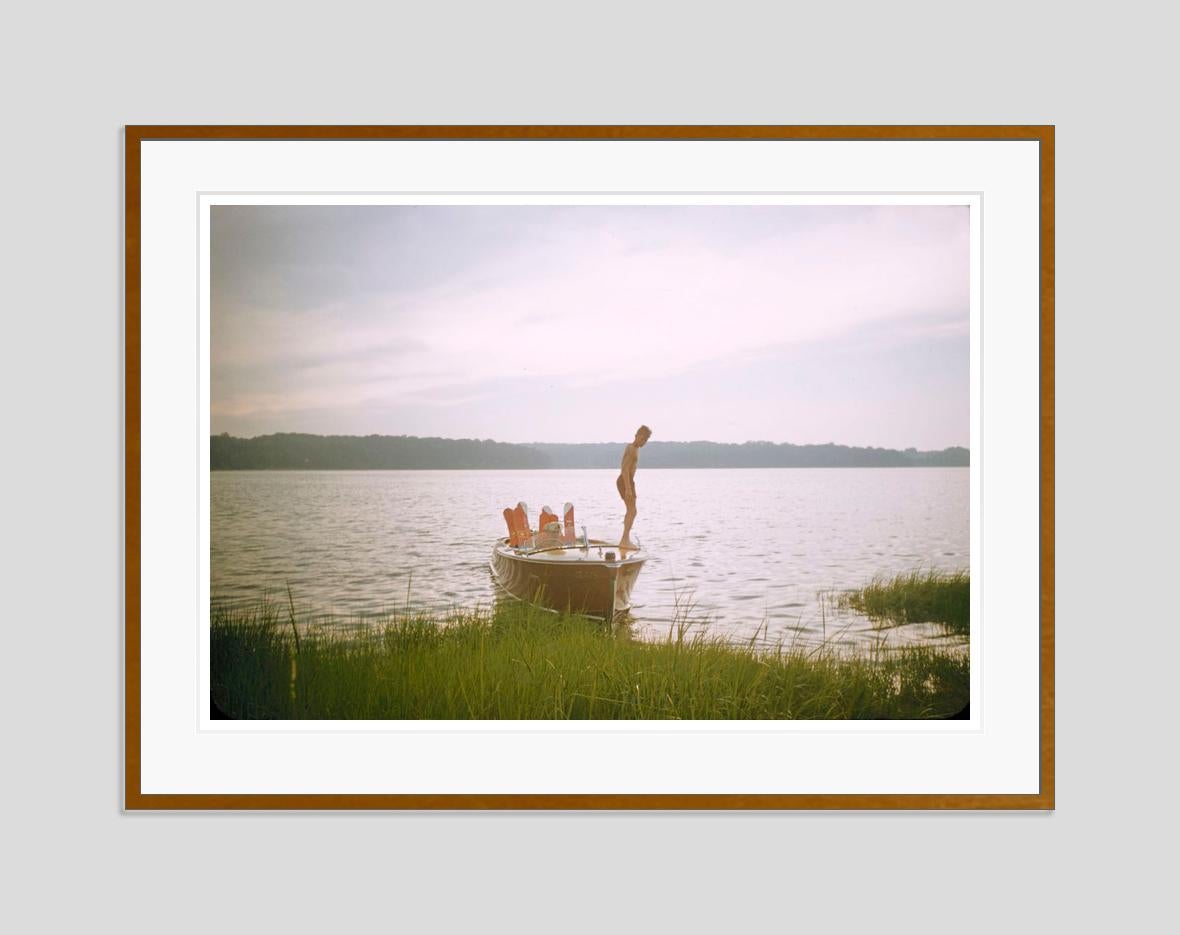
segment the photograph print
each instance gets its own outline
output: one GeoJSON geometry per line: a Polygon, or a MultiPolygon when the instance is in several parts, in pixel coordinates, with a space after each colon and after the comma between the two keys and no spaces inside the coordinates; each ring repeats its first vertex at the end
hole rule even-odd
{"type": "Polygon", "coordinates": [[[971,680],[970,615],[972,210],[963,204],[213,204],[209,209],[209,669],[211,718],[240,720],[645,721],[929,720],[968,717],[971,680]]]}

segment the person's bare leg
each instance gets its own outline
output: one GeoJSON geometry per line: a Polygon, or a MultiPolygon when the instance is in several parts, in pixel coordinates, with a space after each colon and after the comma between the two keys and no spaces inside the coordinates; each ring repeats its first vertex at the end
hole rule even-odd
{"type": "Polygon", "coordinates": [[[637,510],[634,500],[626,501],[627,505],[622,537],[620,541],[620,547],[627,548],[633,548],[630,539],[630,532],[634,521],[637,515],[637,510]]]}

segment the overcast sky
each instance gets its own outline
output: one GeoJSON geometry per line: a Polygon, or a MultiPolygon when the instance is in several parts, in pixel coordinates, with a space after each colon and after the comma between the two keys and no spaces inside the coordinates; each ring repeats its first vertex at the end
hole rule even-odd
{"type": "Polygon", "coordinates": [[[242,436],[286,432],[431,435],[512,441],[622,441],[646,422],[657,440],[769,441],[930,448],[969,444],[969,213],[967,207],[758,207],[220,206],[212,208],[212,431],[242,436]]]}

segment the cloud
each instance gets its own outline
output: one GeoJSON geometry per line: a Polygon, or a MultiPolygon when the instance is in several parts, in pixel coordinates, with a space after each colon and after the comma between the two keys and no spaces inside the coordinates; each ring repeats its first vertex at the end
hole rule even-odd
{"type": "Polygon", "coordinates": [[[217,417],[276,416],[287,410],[301,412],[468,406],[528,386],[583,399],[582,390],[666,379],[722,364],[773,357],[840,338],[881,348],[967,333],[969,271],[967,208],[959,207],[857,208],[452,208],[323,209],[251,226],[239,213],[214,251],[252,260],[223,267],[213,286],[213,412],[217,417]],[[290,302],[290,288],[277,286],[296,261],[315,298],[290,302]],[[231,250],[234,239],[268,240],[266,248],[231,250]],[[407,272],[407,255],[419,264],[407,272]]]}

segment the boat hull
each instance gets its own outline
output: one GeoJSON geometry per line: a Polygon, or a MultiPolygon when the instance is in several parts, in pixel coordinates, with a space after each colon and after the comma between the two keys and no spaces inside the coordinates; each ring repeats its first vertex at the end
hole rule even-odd
{"type": "Polygon", "coordinates": [[[502,539],[492,551],[491,568],[501,587],[513,597],[556,611],[578,613],[610,619],[615,614],[629,607],[633,588],[646,557],[637,553],[623,559],[607,560],[604,556],[611,553],[596,547],[589,550],[567,550],[569,554],[521,554],[510,548],[502,539]]]}

